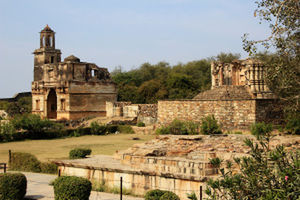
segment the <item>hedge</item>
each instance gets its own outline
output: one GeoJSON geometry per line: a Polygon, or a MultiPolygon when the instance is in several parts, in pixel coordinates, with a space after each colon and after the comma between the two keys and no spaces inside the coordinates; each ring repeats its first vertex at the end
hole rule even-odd
{"type": "Polygon", "coordinates": [[[57,165],[53,163],[45,162],[41,162],[33,155],[29,153],[17,152],[13,152],[11,155],[11,161],[9,165],[10,169],[12,170],[19,171],[38,172],[53,174],[56,174],[57,172],[57,165]]]}
{"type": "Polygon", "coordinates": [[[41,172],[41,166],[40,168],[41,162],[33,155],[28,153],[18,152],[13,152],[11,155],[10,169],[13,170],[22,171],[37,172],[41,172]]]}
{"type": "Polygon", "coordinates": [[[27,185],[27,181],[26,176],[20,173],[6,173],[4,174],[0,174],[0,200],[23,200],[24,197],[26,193],[27,185]]]}
{"type": "Polygon", "coordinates": [[[160,190],[158,189],[154,189],[156,190],[151,190],[146,193],[145,196],[145,200],[160,200],[160,197],[166,193],[167,191],[160,190]]]}
{"type": "Polygon", "coordinates": [[[54,184],[53,183],[54,187],[55,200],[89,200],[90,192],[91,194],[92,185],[90,181],[84,178],[72,176],[63,176],[55,179],[54,184]]]}
{"type": "Polygon", "coordinates": [[[166,192],[161,196],[159,200],[180,200],[180,199],[175,193],[168,191],[166,192]]]}
{"type": "Polygon", "coordinates": [[[69,153],[69,158],[72,159],[85,158],[86,156],[91,154],[91,149],[79,148],[74,148],[76,149],[72,149],[69,153]]]}

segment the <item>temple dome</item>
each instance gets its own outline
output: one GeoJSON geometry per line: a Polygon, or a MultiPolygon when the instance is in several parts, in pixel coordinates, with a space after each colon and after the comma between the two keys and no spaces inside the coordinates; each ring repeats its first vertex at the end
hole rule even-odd
{"type": "Polygon", "coordinates": [[[54,32],[48,25],[48,23],[43,30],[40,32],[54,32]]]}
{"type": "Polygon", "coordinates": [[[71,55],[67,57],[63,60],[66,62],[68,61],[71,62],[80,62],[80,59],[77,57],[73,55],[71,55]]]}

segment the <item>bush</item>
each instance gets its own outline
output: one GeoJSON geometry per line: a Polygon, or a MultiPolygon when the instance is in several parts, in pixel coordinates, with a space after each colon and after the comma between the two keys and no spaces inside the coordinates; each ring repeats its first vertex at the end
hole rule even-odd
{"type": "Polygon", "coordinates": [[[140,121],[140,122],[137,123],[137,126],[140,127],[145,127],[145,123],[140,121]]]}
{"type": "Polygon", "coordinates": [[[10,123],[0,123],[0,141],[3,142],[7,142],[15,140],[16,134],[17,134],[15,129],[13,125],[10,123]]]}
{"type": "Polygon", "coordinates": [[[133,134],[134,132],[134,131],[130,125],[118,125],[118,131],[121,133],[133,134]]]}
{"type": "Polygon", "coordinates": [[[41,172],[44,173],[53,174],[57,174],[58,169],[57,165],[53,163],[44,162],[40,164],[41,172]]]}
{"type": "Polygon", "coordinates": [[[196,195],[193,191],[193,193],[187,194],[188,199],[194,200],[198,200],[196,195]]]}
{"type": "Polygon", "coordinates": [[[118,126],[116,125],[107,125],[107,132],[108,134],[112,133],[116,133],[118,130],[118,126]]]}
{"type": "Polygon", "coordinates": [[[35,139],[42,139],[46,138],[46,136],[45,132],[50,130],[52,129],[56,129],[58,125],[57,125],[53,122],[47,119],[40,119],[42,118],[38,115],[30,114],[25,114],[14,118],[14,119],[12,122],[14,126],[17,130],[26,130],[28,133],[28,138],[35,139]]]}
{"type": "Polygon", "coordinates": [[[64,177],[59,177],[55,179],[54,184],[54,188],[55,200],[89,200],[90,192],[91,194],[92,185],[90,181],[84,178],[72,176],[62,176],[64,177]]]}
{"type": "Polygon", "coordinates": [[[180,199],[175,193],[168,191],[164,193],[160,198],[160,200],[180,200],[180,199]]]}
{"type": "Polygon", "coordinates": [[[96,122],[92,122],[90,126],[91,132],[91,134],[96,135],[105,135],[106,131],[106,127],[105,125],[101,125],[96,122]]]}
{"type": "Polygon", "coordinates": [[[266,124],[263,122],[259,123],[256,123],[251,126],[251,134],[252,134],[258,137],[260,136],[264,136],[269,135],[272,131],[273,129],[271,124],[266,124]]]}
{"type": "MultiPolygon", "coordinates": [[[[207,199],[215,200],[220,199],[271,199],[299,199],[300,178],[299,167],[299,161],[300,153],[299,151],[293,152],[288,152],[284,150],[284,146],[280,145],[276,146],[276,148],[272,150],[269,148],[271,136],[266,134],[265,137],[260,137],[264,134],[257,132],[257,138],[259,142],[255,142],[249,139],[245,139],[245,143],[250,149],[249,155],[239,158],[234,158],[235,166],[234,168],[232,161],[227,161],[226,168],[220,168],[219,170],[221,174],[218,179],[208,179],[206,193],[208,197],[207,199]]],[[[265,131],[265,129],[261,129],[261,131],[265,131]]]]}
{"type": "Polygon", "coordinates": [[[157,189],[156,190],[152,190],[148,191],[145,195],[145,200],[160,200],[160,197],[166,193],[166,191],[161,190],[157,189]]]}
{"type": "Polygon", "coordinates": [[[37,172],[41,172],[41,162],[33,155],[28,153],[14,152],[11,154],[11,158],[10,169],[13,170],[22,171],[37,172]]]}
{"type": "Polygon", "coordinates": [[[206,135],[217,134],[222,134],[221,128],[220,127],[217,121],[214,117],[213,115],[211,115],[204,117],[202,120],[201,129],[201,133],[206,135]]]}
{"type": "Polygon", "coordinates": [[[72,149],[69,153],[69,158],[72,159],[84,158],[88,155],[90,155],[92,151],[90,150],[92,149],[76,148],[74,149],[72,149]]]}
{"type": "Polygon", "coordinates": [[[164,135],[171,134],[170,129],[170,127],[168,126],[163,126],[161,127],[156,129],[156,134],[160,135],[164,135]]]}
{"type": "Polygon", "coordinates": [[[289,117],[289,118],[286,124],[285,129],[288,132],[286,133],[299,135],[300,133],[300,117],[299,113],[297,117],[297,115],[292,117],[289,117]]]}
{"type": "Polygon", "coordinates": [[[27,181],[26,176],[20,173],[6,173],[4,174],[0,174],[0,200],[23,200],[24,197],[26,193],[27,185],[27,181]]]}
{"type": "Polygon", "coordinates": [[[183,121],[175,119],[167,126],[162,126],[162,127],[157,129],[156,132],[158,134],[162,134],[162,135],[166,134],[181,135],[194,135],[198,134],[199,124],[191,121],[183,121]]]}

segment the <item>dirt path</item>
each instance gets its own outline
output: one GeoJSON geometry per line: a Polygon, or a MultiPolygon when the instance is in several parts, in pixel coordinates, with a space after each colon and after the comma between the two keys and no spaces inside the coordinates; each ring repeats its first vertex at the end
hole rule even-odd
{"type": "MultiPolygon", "coordinates": [[[[53,200],[54,196],[53,187],[49,185],[50,182],[54,180],[57,176],[53,175],[34,173],[22,172],[27,178],[28,183],[27,185],[27,189],[26,198],[40,200],[53,200]]],[[[116,194],[105,193],[101,192],[96,192],[92,191],[90,198],[90,200],[119,200],[120,196],[116,194]]],[[[143,198],[140,198],[128,196],[123,196],[123,200],[143,200],[143,198]]]]}

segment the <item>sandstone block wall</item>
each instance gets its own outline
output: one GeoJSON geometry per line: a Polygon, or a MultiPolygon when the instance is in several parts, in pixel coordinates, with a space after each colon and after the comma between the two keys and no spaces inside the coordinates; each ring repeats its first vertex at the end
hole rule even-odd
{"type": "Polygon", "coordinates": [[[170,123],[175,119],[186,120],[200,122],[203,117],[213,114],[218,121],[221,125],[223,129],[247,129],[250,125],[254,123],[256,119],[256,100],[177,100],[173,101],[158,101],[158,111],[157,120],[159,125],[162,125],[170,123]]]}
{"type": "Polygon", "coordinates": [[[106,104],[106,116],[109,117],[117,117],[132,118],[136,117],[138,121],[144,122],[146,125],[150,125],[156,123],[157,119],[157,108],[158,110],[157,104],[131,104],[131,102],[111,102],[107,101],[106,104]]]}

